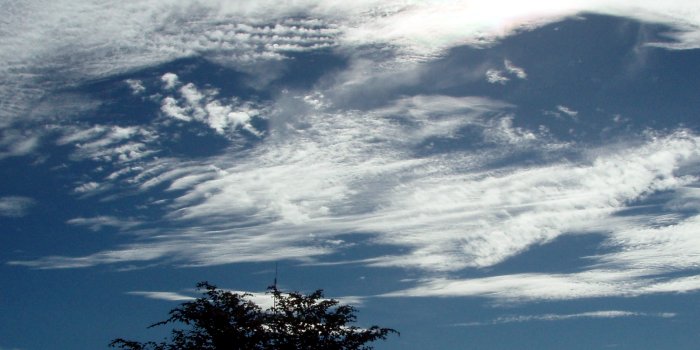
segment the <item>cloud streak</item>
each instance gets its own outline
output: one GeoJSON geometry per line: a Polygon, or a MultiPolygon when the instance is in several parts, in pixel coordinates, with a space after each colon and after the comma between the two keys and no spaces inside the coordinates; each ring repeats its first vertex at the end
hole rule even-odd
{"type": "Polygon", "coordinates": [[[190,301],[195,299],[194,297],[188,296],[181,294],[172,292],[152,291],[131,291],[126,294],[132,295],[141,296],[151,299],[169,301],[190,301]]]}
{"type": "MultiPolygon", "coordinates": [[[[151,291],[131,291],[126,294],[140,296],[152,299],[168,301],[191,301],[197,298],[175,292],[151,291]]],[[[275,302],[272,294],[265,292],[253,292],[234,290],[225,290],[229,292],[244,295],[244,299],[250,301],[264,309],[272,308],[275,302]]],[[[362,303],[362,299],[357,297],[341,297],[332,299],[339,301],[340,304],[351,305],[358,308],[362,303]]]]}
{"type": "Polygon", "coordinates": [[[385,294],[384,297],[485,297],[500,303],[520,303],[542,301],[553,301],[613,297],[634,297],[642,295],[665,293],[679,293],[697,291],[699,286],[697,277],[684,278],[664,277],[657,271],[633,270],[608,270],[592,269],[580,273],[558,274],[535,273],[504,275],[472,279],[435,279],[423,281],[416,287],[385,294]]]}
{"type": "Polygon", "coordinates": [[[499,317],[491,321],[485,322],[473,322],[456,324],[453,326],[480,326],[527,322],[540,321],[563,321],[581,319],[611,319],[618,318],[641,317],[672,318],[677,315],[674,313],[650,313],[626,311],[614,310],[607,310],[603,311],[596,311],[571,314],[554,314],[532,315],[522,315],[499,317]]]}
{"type": "Polygon", "coordinates": [[[88,218],[80,217],[68,220],[66,223],[71,225],[88,227],[91,231],[99,231],[106,227],[114,227],[123,231],[131,229],[141,224],[140,221],[132,219],[123,219],[110,216],[99,216],[88,218]]]}
{"type": "Polygon", "coordinates": [[[568,107],[562,105],[558,105],[557,108],[558,111],[567,115],[570,117],[574,118],[578,115],[578,111],[576,111],[568,107]]]}

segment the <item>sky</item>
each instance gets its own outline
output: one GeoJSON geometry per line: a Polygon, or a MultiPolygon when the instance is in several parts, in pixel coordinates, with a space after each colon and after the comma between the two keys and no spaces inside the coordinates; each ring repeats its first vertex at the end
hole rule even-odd
{"type": "Polygon", "coordinates": [[[229,290],[252,292],[259,299],[277,275],[280,289],[307,292],[323,288],[328,296],[357,306],[359,326],[376,324],[400,330],[401,335],[376,344],[376,349],[695,349],[700,338],[700,21],[700,4],[690,0],[486,1],[454,0],[299,0],[295,1],[139,0],[132,1],[0,0],[0,350],[106,349],[111,339],[159,340],[169,329],[146,329],[179,303],[198,296],[194,285],[203,280],[229,290]]]}

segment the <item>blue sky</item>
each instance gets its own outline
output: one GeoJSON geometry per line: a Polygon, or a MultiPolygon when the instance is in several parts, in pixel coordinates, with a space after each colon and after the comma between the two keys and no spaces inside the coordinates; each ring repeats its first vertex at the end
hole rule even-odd
{"type": "Polygon", "coordinates": [[[402,336],[377,345],[377,349],[692,349],[698,343],[700,267],[700,100],[696,83],[700,78],[700,6],[687,1],[374,1],[224,1],[144,0],[120,4],[97,1],[0,1],[3,20],[0,24],[0,244],[0,349],[103,349],[112,338],[158,339],[167,333],[145,327],[165,317],[169,309],[196,295],[193,286],[204,279],[226,289],[262,293],[273,280],[276,265],[282,289],[309,291],[322,288],[331,296],[360,307],[359,322],[400,329],[402,336]]]}

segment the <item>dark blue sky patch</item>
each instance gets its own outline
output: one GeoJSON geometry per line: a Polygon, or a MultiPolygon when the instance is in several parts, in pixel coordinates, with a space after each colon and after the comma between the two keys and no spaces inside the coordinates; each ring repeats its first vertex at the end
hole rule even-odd
{"type": "Polygon", "coordinates": [[[534,245],[524,252],[504,262],[487,269],[489,274],[496,275],[502,275],[522,273],[530,273],[536,271],[550,273],[574,273],[584,271],[596,262],[590,257],[611,251],[610,247],[605,246],[605,235],[592,233],[571,233],[559,237],[552,241],[534,245]],[[557,261],[557,264],[551,264],[552,261],[557,261]]]}

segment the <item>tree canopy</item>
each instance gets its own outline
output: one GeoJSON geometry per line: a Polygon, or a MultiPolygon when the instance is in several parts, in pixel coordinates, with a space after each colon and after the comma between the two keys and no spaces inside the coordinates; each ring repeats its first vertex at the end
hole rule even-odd
{"type": "Polygon", "coordinates": [[[298,292],[284,293],[273,286],[268,289],[274,301],[274,306],[264,309],[250,300],[251,295],[246,293],[238,293],[222,290],[206,282],[201,282],[197,286],[203,295],[198,299],[184,303],[170,311],[170,317],[149,327],[173,324],[183,324],[185,328],[174,328],[171,332],[171,339],[161,342],[141,342],[117,338],[110,343],[111,347],[130,350],[307,350],[370,350],[374,348],[369,343],[387,338],[390,333],[399,333],[394,329],[375,326],[363,328],[352,325],[356,320],[356,309],[348,305],[341,305],[337,300],[324,298],[323,291],[319,290],[307,295],[298,292]]]}

